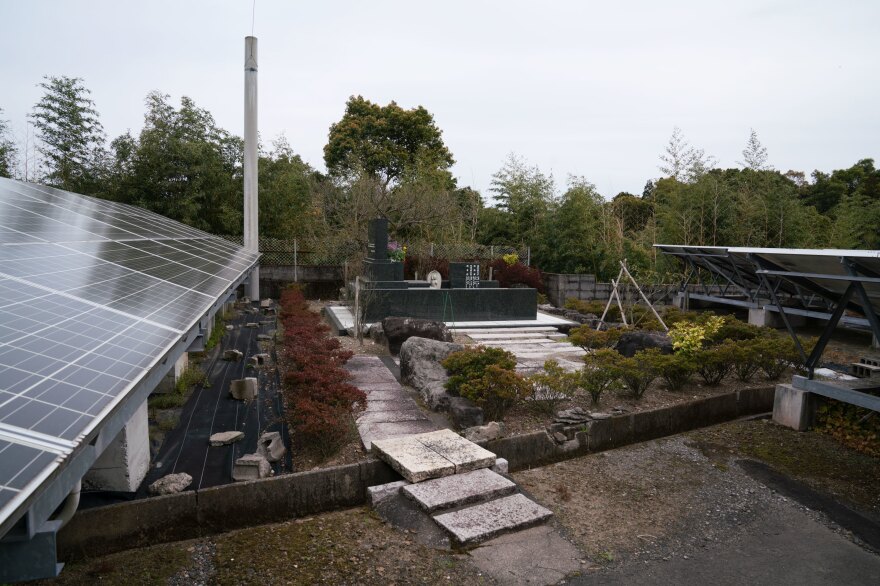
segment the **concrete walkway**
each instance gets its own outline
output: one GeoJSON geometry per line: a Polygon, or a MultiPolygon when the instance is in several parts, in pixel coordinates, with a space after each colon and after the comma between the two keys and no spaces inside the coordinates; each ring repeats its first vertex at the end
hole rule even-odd
{"type": "Polygon", "coordinates": [[[425,414],[413,399],[408,396],[386,365],[376,356],[356,356],[347,361],[345,368],[353,375],[350,383],[367,394],[366,410],[355,421],[365,450],[371,451],[373,441],[433,431],[438,428],[425,414]]]}
{"type": "Polygon", "coordinates": [[[536,326],[532,327],[506,328],[492,328],[472,327],[456,329],[456,333],[467,335],[476,344],[503,349],[513,354],[517,360],[517,371],[526,376],[542,369],[545,361],[551,359],[556,360],[562,367],[571,372],[579,370],[582,366],[582,358],[586,353],[583,349],[565,341],[566,336],[551,326],[536,326]]]}

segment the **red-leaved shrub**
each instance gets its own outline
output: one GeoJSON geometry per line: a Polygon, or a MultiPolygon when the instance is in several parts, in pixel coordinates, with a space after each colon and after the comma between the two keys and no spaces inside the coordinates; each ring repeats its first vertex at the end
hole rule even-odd
{"type": "Polygon", "coordinates": [[[284,289],[280,301],[280,319],[284,332],[283,355],[287,358],[290,368],[284,377],[284,396],[285,412],[296,438],[305,448],[312,447],[325,456],[343,444],[351,429],[352,412],[358,404],[364,405],[366,397],[363,392],[347,383],[350,376],[343,366],[353,353],[343,350],[338,340],[327,337],[329,329],[314,312],[310,311],[302,292],[296,287],[284,289]]]}
{"type": "Polygon", "coordinates": [[[544,287],[542,274],[540,270],[536,268],[527,266],[519,262],[509,265],[502,259],[497,259],[489,263],[493,270],[493,279],[499,281],[499,285],[504,288],[508,288],[514,285],[524,285],[536,289],[543,294],[544,287]]]}

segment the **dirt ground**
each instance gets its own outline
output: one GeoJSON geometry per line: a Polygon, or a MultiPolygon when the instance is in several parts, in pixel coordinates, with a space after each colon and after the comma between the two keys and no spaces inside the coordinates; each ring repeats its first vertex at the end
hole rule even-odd
{"type": "MultiPolygon", "coordinates": [[[[773,469],[880,520],[880,497],[875,490],[880,480],[880,459],[865,456],[843,447],[830,438],[814,432],[798,433],[763,419],[724,424],[657,441],[639,444],[512,474],[517,483],[556,513],[556,518],[573,541],[599,566],[682,556],[725,538],[727,534],[757,522],[765,515],[776,514],[787,499],[748,476],[737,462],[745,458],[768,463],[773,469]]],[[[808,512],[818,523],[835,526],[819,513],[808,512]]]]}
{"type": "MultiPolygon", "coordinates": [[[[716,555],[737,550],[760,538],[782,558],[780,571],[795,571],[803,561],[784,557],[784,549],[776,540],[787,527],[797,541],[802,529],[851,555],[846,560],[858,583],[865,583],[880,569],[880,557],[849,531],[820,510],[812,510],[745,473],[742,460],[765,462],[773,469],[875,519],[880,528],[880,459],[860,455],[815,432],[797,433],[764,420],[734,422],[512,474],[521,487],[556,514],[552,524],[584,553],[582,575],[567,578],[572,583],[657,583],[644,577],[675,562],[708,566],[710,574],[729,577],[718,583],[736,583],[739,567],[714,567],[716,555]]],[[[394,530],[370,510],[361,507],[193,540],[144,548],[70,564],[53,584],[438,584],[494,584],[474,566],[468,553],[432,549],[419,543],[413,534],[394,530]]],[[[835,568],[816,578],[820,584],[842,579],[835,568]]],[[[820,555],[810,563],[825,564],[820,555]]],[[[734,552],[734,561],[723,564],[741,565],[734,552]]]]}

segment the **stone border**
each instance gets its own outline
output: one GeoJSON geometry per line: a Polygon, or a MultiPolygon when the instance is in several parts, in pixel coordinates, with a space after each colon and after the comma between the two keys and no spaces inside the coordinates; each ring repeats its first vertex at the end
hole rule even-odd
{"type": "Polygon", "coordinates": [[[367,487],[394,481],[400,478],[389,466],[377,459],[358,463],[220,486],[79,511],[58,535],[59,558],[68,561],[166,542],[190,539],[246,527],[282,521],[336,509],[365,504],[367,487]]]}
{"type": "Polygon", "coordinates": [[[770,412],[773,408],[775,386],[739,390],[659,409],[615,416],[605,419],[590,421],[582,425],[565,426],[560,430],[566,437],[566,441],[559,443],[545,430],[478,443],[498,456],[507,460],[512,471],[545,464],[679,433],[736,419],[744,416],[770,412]]]}
{"type": "MultiPolygon", "coordinates": [[[[287,520],[340,508],[366,504],[368,487],[401,479],[386,463],[375,460],[186,492],[79,511],[58,535],[59,558],[68,561],[161,543],[195,538],[241,528],[287,520]]],[[[567,440],[559,444],[545,430],[479,443],[500,457],[507,459],[511,470],[519,470],[682,432],[772,410],[775,388],[771,386],[737,391],[655,410],[623,415],[562,428],[567,440]]]]}

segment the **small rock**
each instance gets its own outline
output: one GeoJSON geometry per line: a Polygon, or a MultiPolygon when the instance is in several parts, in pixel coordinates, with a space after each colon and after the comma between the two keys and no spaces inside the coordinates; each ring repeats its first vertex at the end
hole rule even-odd
{"type": "Polygon", "coordinates": [[[566,442],[568,440],[567,439],[566,435],[560,432],[555,432],[554,434],[553,432],[553,437],[556,442],[561,444],[566,442]]]}
{"type": "Polygon", "coordinates": [[[225,351],[223,355],[223,360],[230,361],[238,361],[242,359],[243,355],[241,351],[235,349],[231,349],[225,351]]]}
{"type": "Polygon", "coordinates": [[[227,331],[232,331],[234,330],[234,326],[232,325],[226,325],[225,327],[227,331]]]}
{"type": "Polygon", "coordinates": [[[504,432],[503,423],[491,421],[485,425],[466,428],[462,433],[463,437],[472,442],[490,441],[502,437],[504,432]]]}
{"type": "Polygon", "coordinates": [[[248,378],[232,380],[230,384],[230,394],[234,399],[239,400],[249,401],[255,398],[258,391],[257,378],[251,377],[246,377],[248,378]]]}
{"type": "Polygon", "coordinates": [[[233,468],[232,475],[234,481],[241,481],[254,480],[269,477],[272,473],[272,468],[266,458],[259,454],[248,454],[237,459],[233,468]]]}
{"type": "Polygon", "coordinates": [[[595,420],[602,420],[611,418],[611,414],[598,412],[595,412],[591,414],[591,418],[595,420]]]}
{"type": "Polygon", "coordinates": [[[509,471],[509,464],[507,460],[499,457],[494,464],[491,469],[495,472],[501,474],[507,474],[509,471]]]}
{"type": "Polygon", "coordinates": [[[287,450],[283,443],[280,432],[264,432],[260,437],[257,453],[265,457],[270,462],[276,462],[282,459],[287,450]]]}
{"type": "Polygon", "coordinates": [[[271,341],[272,337],[270,335],[264,334],[258,334],[257,336],[257,340],[260,341],[271,341]]]}
{"type": "Polygon", "coordinates": [[[215,447],[232,444],[240,440],[244,437],[244,433],[240,431],[226,431],[224,432],[219,432],[211,435],[209,439],[210,445],[215,447]]]}
{"type": "Polygon", "coordinates": [[[192,477],[186,473],[178,473],[164,476],[151,484],[148,489],[149,493],[153,495],[163,495],[179,493],[186,489],[192,482],[192,477]]]}
{"type": "Polygon", "coordinates": [[[247,324],[246,322],[246,327],[251,328],[257,328],[259,327],[259,323],[255,322],[248,322],[247,324]]]}

